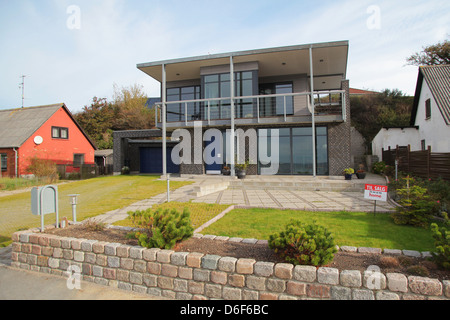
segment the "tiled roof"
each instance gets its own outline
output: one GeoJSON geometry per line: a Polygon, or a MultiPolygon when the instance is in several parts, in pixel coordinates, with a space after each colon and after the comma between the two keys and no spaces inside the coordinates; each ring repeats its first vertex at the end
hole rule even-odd
{"type": "Polygon", "coordinates": [[[44,106],[23,108],[16,109],[0,110],[0,148],[15,148],[19,147],[38,129],[58,110],[65,104],[57,104],[44,106]]]}
{"type": "Polygon", "coordinates": [[[450,125],[450,65],[438,65],[434,66],[424,66],[420,67],[421,72],[423,75],[429,87],[436,102],[447,125],[450,125]]]}

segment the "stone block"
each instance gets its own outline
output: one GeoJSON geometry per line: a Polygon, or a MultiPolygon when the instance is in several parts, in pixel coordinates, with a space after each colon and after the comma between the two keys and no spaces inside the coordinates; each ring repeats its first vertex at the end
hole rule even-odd
{"type": "Polygon", "coordinates": [[[331,297],[331,292],[330,287],[326,285],[316,284],[307,284],[306,287],[306,292],[308,296],[308,297],[315,298],[327,299],[331,297]]]}
{"type": "Polygon", "coordinates": [[[326,284],[335,285],[339,284],[339,273],[338,269],[334,268],[322,267],[317,270],[317,278],[319,283],[326,284]]]}
{"type": "Polygon", "coordinates": [[[153,248],[149,249],[144,249],[143,254],[143,259],[147,261],[156,261],[157,255],[157,253],[162,249],[156,248],[153,248]]]}
{"type": "Polygon", "coordinates": [[[387,287],[390,291],[397,292],[408,292],[408,280],[406,276],[402,274],[396,273],[388,273],[386,274],[387,282],[387,287]]]}
{"type": "Polygon", "coordinates": [[[235,272],[236,268],[236,264],[238,259],[233,257],[223,257],[219,260],[218,265],[218,269],[222,271],[229,272],[235,272]]]}
{"type": "Polygon", "coordinates": [[[253,274],[253,267],[256,262],[256,260],[252,259],[246,259],[240,258],[242,259],[238,259],[236,263],[236,272],[240,274],[253,274]]]}
{"type": "Polygon", "coordinates": [[[170,263],[171,255],[175,252],[171,250],[161,250],[157,252],[157,261],[163,263],[170,263]]]}
{"type": "Polygon", "coordinates": [[[186,262],[187,266],[195,268],[200,268],[201,266],[202,260],[202,256],[203,258],[204,254],[193,252],[195,253],[189,253],[186,258],[186,262]]]}
{"type": "Polygon", "coordinates": [[[274,275],[279,278],[282,279],[288,279],[288,280],[292,279],[293,273],[294,265],[285,263],[276,263],[274,269],[274,275]]]}
{"type": "Polygon", "coordinates": [[[301,296],[306,295],[306,284],[294,281],[288,281],[287,284],[286,289],[286,293],[297,296],[301,296]]]}
{"type": "Polygon", "coordinates": [[[411,276],[408,277],[409,287],[413,293],[429,296],[437,296],[442,295],[443,290],[441,282],[437,279],[432,279],[424,277],[411,276]]]}
{"type": "Polygon", "coordinates": [[[294,279],[300,281],[308,282],[312,282],[316,281],[316,275],[317,271],[316,267],[312,266],[306,266],[298,265],[294,267],[293,277],[294,279]]]}
{"type": "Polygon", "coordinates": [[[218,266],[218,262],[221,257],[222,256],[214,255],[206,255],[202,257],[201,263],[201,267],[205,269],[214,270],[216,270],[218,266]]]}
{"type": "Polygon", "coordinates": [[[361,287],[362,283],[362,281],[361,272],[356,270],[342,270],[340,274],[340,283],[342,286],[349,287],[361,287]]]}
{"type": "Polygon", "coordinates": [[[267,262],[256,262],[254,265],[254,274],[258,276],[261,276],[268,277],[273,276],[275,263],[267,262]]]}
{"type": "Polygon", "coordinates": [[[185,266],[186,264],[187,255],[190,254],[187,252],[174,252],[171,256],[171,263],[178,266],[185,266]]]}

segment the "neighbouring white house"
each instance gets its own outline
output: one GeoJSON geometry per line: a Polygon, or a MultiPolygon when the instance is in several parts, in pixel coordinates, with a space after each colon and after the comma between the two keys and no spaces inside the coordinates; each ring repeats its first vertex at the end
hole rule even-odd
{"type": "Polygon", "coordinates": [[[372,142],[372,153],[382,159],[382,149],[395,148],[398,146],[411,146],[411,151],[425,150],[430,146],[432,152],[441,153],[445,153],[450,152],[450,65],[437,65],[435,66],[423,66],[419,67],[418,77],[415,94],[414,102],[411,115],[410,127],[402,128],[382,128],[372,142]]]}

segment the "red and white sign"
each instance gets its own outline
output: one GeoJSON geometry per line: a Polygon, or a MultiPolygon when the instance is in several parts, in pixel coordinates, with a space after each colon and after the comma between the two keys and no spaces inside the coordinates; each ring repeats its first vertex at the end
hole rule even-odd
{"type": "Polygon", "coordinates": [[[387,193],[388,187],[386,186],[378,185],[366,184],[365,187],[365,191],[364,198],[367,199],[372,200],[387,201],[387,193]]]}

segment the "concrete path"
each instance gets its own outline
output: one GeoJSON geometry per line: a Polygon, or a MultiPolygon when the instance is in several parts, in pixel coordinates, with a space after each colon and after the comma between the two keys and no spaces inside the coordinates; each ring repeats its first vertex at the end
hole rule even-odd
{"type": "Polygon", "coordinates": [[[64,277],[12,268],[5,265],[0,264],[0,300],[161,300],[165,298],[141,294],[135,292],[131,292],[84,281],[80,281],[79,289],[73,286],[76,282],[68,277],[64,277]]]}

